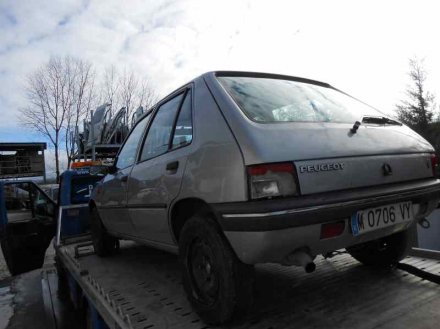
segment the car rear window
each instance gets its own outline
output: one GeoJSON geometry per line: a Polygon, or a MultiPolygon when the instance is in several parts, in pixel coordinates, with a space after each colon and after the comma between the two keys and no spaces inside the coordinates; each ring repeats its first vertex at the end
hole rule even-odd
{"type": "Polygon", "coordinates": [[[379,116],[383,114],[371,107],[347,95],[332,88],[320,86],[314,84],[282,79],[255,77],[219,76],[218,80],[245,114],[254,121],[263,123],[284,122],[320,122],[353,123],[361,120],[364,115],[379,116]]]}

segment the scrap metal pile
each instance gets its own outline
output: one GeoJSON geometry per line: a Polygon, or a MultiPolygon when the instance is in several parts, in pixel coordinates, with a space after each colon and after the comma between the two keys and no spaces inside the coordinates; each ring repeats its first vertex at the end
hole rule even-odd
{"type": "Polygon", "coordinates": [[[77,126],[75,129],[75,157],[77,160],[81,159],[110,158],[114,158],[119,148],[128,134],[131,126],[133,126],[139,117],[143,115],[144,111],[142,106],[135,110],[130,121],[129,126],[127,111],[124,106],[112,117],[111,103],[106,103],[98,107],[91,114],[91,119],[88,121],[84,120],[82,133],[77,126]]]}

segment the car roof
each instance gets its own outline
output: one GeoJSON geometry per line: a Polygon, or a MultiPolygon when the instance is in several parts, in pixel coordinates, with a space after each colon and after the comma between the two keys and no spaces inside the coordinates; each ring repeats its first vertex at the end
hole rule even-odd
{"type": "Polygon", "coordinates": [[[288,80],[306,83],[318,85],[324,87],[330,88],[334,88],[329,84],[321,81],[305,78],[294,76],[285,75],[272,73],[257,72],[243,71],[212,71],[204,74],[202,76],[214,75],[216,77],[222,76],[237,77],[247,77],[264,78],[277,79],[288,80]]]}

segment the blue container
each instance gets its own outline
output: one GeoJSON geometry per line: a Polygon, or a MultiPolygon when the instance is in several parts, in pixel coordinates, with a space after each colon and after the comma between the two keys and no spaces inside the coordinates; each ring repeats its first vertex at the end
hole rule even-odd
{"type": "Polygon", "coordinates": [[[83,170],[68,170],[63,173],[60,178],[60,189],[58,203],[62,208],[62,217],[60,237],[62,238],[70,236],[82,234],[88,232],[90,228],[90,223],[88,203],[93,189],[98,182],[105,176],[101,175],[91,175],[87,170],[81,169],[83,170]]]}

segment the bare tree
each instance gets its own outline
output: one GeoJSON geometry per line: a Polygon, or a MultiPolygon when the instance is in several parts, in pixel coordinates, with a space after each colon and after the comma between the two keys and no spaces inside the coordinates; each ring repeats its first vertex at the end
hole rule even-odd
{"type": "Polygon", "coordinates": [[[64,130],[65,135],[64,138],[67,158],[69,167],[73,158],[74,154],[77,130],[78,124],[82,118],[87,117],[93,105],[95,96],[94,93],[94,80],[95,78],[91,63],[80,59],[72,59],[69,63],[71,66],[71,72],[73,84],[72,95],[73,102],[71,107],[69,109],[67,115],[66,124],[64,130]]]}
{"type": "Polygon", "coordinates": [[[32,74],[28,76],[26,89],[29,105],[21,110],[21,120],[24,125],[31,128],[47,137],[53,145],[55,153],[55,167],[57,182],[59,178],[59,160],[60,134],[66,119],[66,106],[65,102],[69,102],[69,98],[62,94],[69,88],[69,79],[66,75],[66,71],[63,68],[63,61],[59,58],[51,58],[48,62],[32,74]]]}
{"type": "Polygon", "coordinates": [[[62,142],[64,139],[69,162],[71,155],[69,144],[71,140],[70,135],[71,126],[77,124],[80,118],[84,113],[84,109],[91,106],[90,100],[86,98],[91,95],[91,65],[83,61],[69,57],[52,57],[48,62],[27,77],[26,93],[28,101],[28,106],[20,110],[20,117],[22,124],[42,134],[48,138],[54,148],[55,158],[55,169],[57,182],[59,180],[60,170],[60,153],[62,142]]]}
{"type": "Polygon", "coordinates": [[[113,64],[105,69],[101,89],[101,102],[103,103],[107,102],[112,104],[112,116],[116,110],[118,105],[118,92],[120,84],[118,72],[113,64]]]}
{"type": "Polygon", "coordinates": [[[429,125],[432,121],[433,118],[434,98],[433,94],[426,90],[425,85],[427,74],[423,65],[423,60],[415,58],[409,60],[410,69],[408,73],[412,84],[408,86],[406,91],[407,99],[403,100],[396,106],[399,119],[423,135],[425,135],[429,125]]]}
{"type": "Polygon", "coordinates": [[[125,107],[126,111],[126,122],[128,123],[131,113],[134,109],[136,102],[136,97],[138,93],[139,80],[135,75],[133,71],[131,70],[124,69],[119,81],[120,88],[119,91],[119,96],[121,103],[121,107],[125,107]]]}
{"type": "Polygon", "coordinates": [[[101,96],[100,103],[110,103],[112,116],[121,108],[126,108],[125,121],[128,123],[134,111],[141,106],[147,109],[151,108],[157,102],[157,96],[149,81],[135,74],[133,70],[126,67],[120,72],[113,64],[105,69],[102,77],[101,90],[100,92],[101,96]]]}
{"type": "Polygon", "coordinates": [[[146,110],[151,108],[158,101],[158,97],[155,91],[152,87],[148,80],[142,80],[142,81],[139,85],[137,96],[137,107],[143,106],[146,110]]]}

